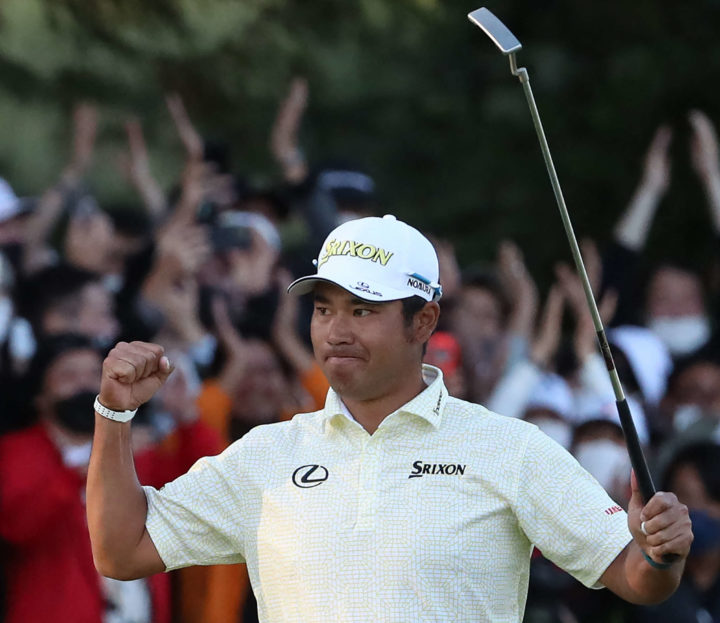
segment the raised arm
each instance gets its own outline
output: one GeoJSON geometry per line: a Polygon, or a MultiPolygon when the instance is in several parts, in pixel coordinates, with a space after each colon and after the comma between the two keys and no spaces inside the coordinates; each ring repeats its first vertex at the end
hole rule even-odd
{"type": "Polygon", "coordinates": [[[701,181],[708,201],[714,229],[716,234],[720,234],[720,160],[718,152],[718,143],[715,129],[709,118],[702,111],[694,110],[689,113],[689,118],[692,129],[691,148],[691,154],[693,167],[701,181]]]}
{"type": "Polygon", "coordinates": [[[128,151],[124,164],[124,172],[129,181],[138,193],[148,214],[155,222],[160,221],[165,216],[167,209],[167,203],[166,198],[159,184],[153,175],[150,166],[150,161],[141,124],[136,117],[126,120],[125,127],[128,139],[128,151]]]}
{"type": "Polygon", "coordinates": [[[43,193],[37,209],[29,218],[26,233],[27,239],[23,255],[23,271],[27,273],[40,269],[48,262],[48,238],[62,216],[64,204],[68,196],[76,192],[81,183],[92,161],[97,130],[98,116],[96,107],[87,103],[81,103],[75,106],[73,113],[73,136],[71,157],[70,161],[63,171],[59,181],[43,193]]]}
{"type": "Polygon", "coordinates": [[[308,174],[308,167],[298,143],[298,136],[300,127],[308,101],[308,84],[304,78],[296,77],[291,83],[289,93],[281,104],[272,129],[270,141],[270,149],[276,161],[282,169],[284,180],[295,185],[304,181],[308,174]]]}
{"type": "MultiPolygon", "coordinates": [[[[147,504],[145,495],[136,475],[131,447],[131,423],[111,420],[96,413],[94,438],[87,482],[87,516],[94,560],[97,569],[103,575],[123,580],[133,579],[164,571],[165,567],[145,527],[147,504]]],[[[163,384],[172,370],[161,346],[142,342],[119,342],[104,361],[99,400],[102,406],[115,411],[133,410],[148,401],[163,384]]]]}
{"type": "Polygon", "coordinates": [[[667,126],[660,126],[656,132],[645,156],[643,174],[630,203],[616,225],[614,235],[617,242],[632,251],[639,252],[644,248],[650,228],[658,206],[670,183],[670,162],[668,153],[670,142],[672,138],[672,130],[667,126]]]}

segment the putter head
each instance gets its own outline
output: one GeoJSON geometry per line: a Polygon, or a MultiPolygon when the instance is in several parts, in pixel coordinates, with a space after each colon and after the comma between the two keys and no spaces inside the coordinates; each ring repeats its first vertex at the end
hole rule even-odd
{"type": "Polygon", "coordinates": [[[482,7],[468,14],[468,19],[484,31],[487,36],[491,39],[504,55],[509,55],[521,50],[522,46],[520,42],[506,26],[490,11],[486,8],[482,7]]]}

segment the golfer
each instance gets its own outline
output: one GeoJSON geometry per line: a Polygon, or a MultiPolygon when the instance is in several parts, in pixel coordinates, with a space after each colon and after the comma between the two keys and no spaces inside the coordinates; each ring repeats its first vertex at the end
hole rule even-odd
{"type": "Polygon", "coordinates": [[[409,225],[389,216],[364,218],[342,224],[329,235],[316,261],[317,273],[293,282],[289,293],[314,296],[311,332],[315,355],[331,385],[323,410],[254,429],[218,456],[202,459],[187,473],[159,490],[140,486],[133,469],[129,420],[137,407],[151,398],[172,370],[160,346],[138,342],[117,344],[104,362],[87,490],[88,520],[96,565],[102,574],[122,580],[187,566],[246,562],[262,622],[396,621],[519,622],[523,618],[533,546],[588,587],[606,587],[632,603],[654,603],[666,598],[677,588],[693,536],[687,510],[671,493],[658,493],[644,506],[635,485],[627,515],[571,456],[532,425],[448,396],[439,370],[421,363],[424,346],[438,322],[440,289],[437,256],[429,241],[409,225]],[[662,561],[666,553],[678,556],[672,564],[662,561]]]}

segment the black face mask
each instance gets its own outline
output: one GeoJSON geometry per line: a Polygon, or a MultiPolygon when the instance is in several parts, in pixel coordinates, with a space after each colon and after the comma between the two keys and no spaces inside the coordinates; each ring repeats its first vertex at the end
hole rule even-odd
{"type": "Polygon", "coordinates": [[[77,393],[65,399],[59,401],[55,403],[54,408],[55,414],[59,423],[70,431],[75,433],[86,434],[92,433],[94,429],[94,419],[93,406],[96,393],[87,389],[77,393]]]}

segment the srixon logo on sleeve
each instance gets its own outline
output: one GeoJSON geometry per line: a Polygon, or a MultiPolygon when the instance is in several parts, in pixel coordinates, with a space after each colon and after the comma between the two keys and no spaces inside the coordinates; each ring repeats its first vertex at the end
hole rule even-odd
{"type": "Polygon", "coordinates": [[[412,470],[407,478],[416,478],[433,475],[460,476],[465,473],[466,465],[451,463],[425,463],[422,461],[415,461],[412,465],[412,470]]]}

